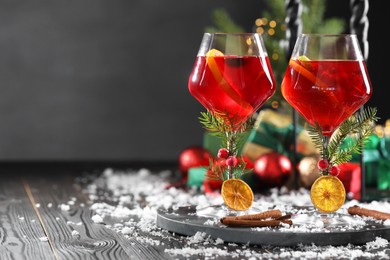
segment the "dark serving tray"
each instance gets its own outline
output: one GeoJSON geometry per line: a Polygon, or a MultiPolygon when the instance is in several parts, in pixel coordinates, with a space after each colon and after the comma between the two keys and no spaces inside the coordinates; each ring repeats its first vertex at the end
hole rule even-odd
{"type": "MultiPolygon", "coordinates": [[[[215,239],[219,238],[227,242],[234,243],[258,245],[286,246],[309,245],[313,244],[322,246],[325,245],[331,245],[364,244],[377,238],[375,237],[381,237],[388,240],[390,239],[390,226],[383,225],[383,222],[372,219],[364,219],[364,225],[355,227],[351,230],[347,230],[330,225],[313,231],[308,231],[300,232],[299,228],[295,229],[278,228],[266,228],[228,227],[220,223],[216,218],[205,216],[201,216],[198,214],[195,206],[190,206],[186,207],[180,207],[176,209],[158,209],[157,214],[157,226],[163,229],[182,235],[192,236],[199,232],[203,232],[215,239]]],[[[352,219],[352,216],[344,216],[352,219]]]]}

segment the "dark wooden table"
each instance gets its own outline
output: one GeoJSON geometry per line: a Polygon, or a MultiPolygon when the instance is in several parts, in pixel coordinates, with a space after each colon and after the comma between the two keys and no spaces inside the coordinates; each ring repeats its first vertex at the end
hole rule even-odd
{"type": "MultiPolygon", "coordinates": [[[[232,254],[207,256],[203,254],[181,255],[173,255],[165,250],[188,247],[188,240],[179,235],[166,232],[164,236],[157,237],[153,234],[143,233],[137,237],[127,236],[107,227],[109,220],[104,225],[96,223],[92,220],[93,213],[90,208],[91,202],[83,189],[83,184],[77,181],[82,176],[90,176],[99,175],[106,167],[127,168],[138,168],[145,167],[155,171],[168,169],[175,170],[176,164],[171,162],[150,163],[104,162],[13,162],[9,163],[0,163],[0,170],[2,178],[0,184],[0,260],[17,259],[67,259],[71,260],[88,259],[248,259],[255,255],[254,259],[260,259],[273,252],[285,252],[283,248],[241,245],[232,245],[228,243],[223,243],[219,245],[203,245],[206,249],[221,250],[232,254]],[[69,201],[75,204],[68,210],[61,209],[61,205],[69,205],[69,201]],[[143,243],[145,239],[161,240],[161,243],[143,243]]],[[[283,254],[277,259],[288,259],[295,255],[289,254],[283,254]]],[[[390,247],[383,249],[385,253],[390,254],[390,247]]],[[[326,247],[320,250],[332,250],[326,247]]]]}
{"type": "Polygon", "coordinates": [[[127,238],[103,225],[94,223],[91,219],[93,212],[87,207],[90,203],[81,186],[74,181],[82,174],[98,174],[106,167],[115,167],[120,168],[148,166],[152,168],[159,168],[163,169],[175,166],[170,163],[147,163],[107,162],[13,162],[9,163],[0,163],[1,178],[0,187],[0,259],[101,259],[169,259],[168,255],[164,253],[164,247],[152,247],[144,245],[136,240],[127,238]],[[70,200],[74,201],[75,207],[68,211],[61,210],[61,205],[67,204],[70,200]]]}

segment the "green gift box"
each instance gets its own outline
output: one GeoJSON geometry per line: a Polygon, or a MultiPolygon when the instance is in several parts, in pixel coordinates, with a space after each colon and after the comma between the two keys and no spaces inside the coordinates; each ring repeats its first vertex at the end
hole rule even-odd
{"type": "MultiPolygon", "coordinates": [[[[367,187],[375,188],[379,190],[390,189],[390,146],[390,140],[387,138],[380,138],[378,135],[374,134],[369,137],[369,139],[364,146],[362,156],[365,169],[366,180],[365,185],[367,187]]],[[[360,162],[361,158],[359,154],[353,154],[351,161],[356,162],[360,162]]],[[[348,136],[343,144],[343,146],[347,145],[349,138],[348,136]]]]}
{"type": "Polygon", "coordinates": [[[205,178],[207,171],[207,167],[191,167],[193,168],[189,168],[188,173],[187,186],[191,187],[195,186],[196,187],[201,187],[205,178]]]}
{"type": "Polygon", "coordinates": [[[382,160],[379,161],[379,167],[377,179],[377,187],[379,190],[383,190],[390,189],[390,161],[382,159],[382,160]]]}
{"type": "MultiPolygon", "coordinates": [[[[204,180],[205,180],[208,169],[207,167],[193,167],[188,170],[188,173],[187,186],[191,187],[195,187],[199,188],[202,187],[204,180]]],[[[240,179],[244,180],[253,190],[257,190],[259,188],[257,187],[258,183],[256,181],[255,176],[251,173],[246,173],[241,176],[240,179]]]]}
{"type": "Polygon", "coordinates": [[[380,139],[379,146],[379,150],[381,154],[382,158],[379,162],[379,169],[380,169],[378,173],[378,189],[381,190],[390,189],[390,138],[388,137],[384,137],[380,139]]]}
{"type": "MultiPolygon", "coordinates": [[[[243,154],[253,161],[254,161],[264,154],[274,151],[287,156],[291,158],[293,151],[294,153],[292,143],[294,132],[294,127],[292,123],[292,115],[278,112],[272,109],[263,109],[259,114],[254,128],[251,132],[243,148],[243,154]]],[[[297,138],[297,154],[299,160],[304,156],[318,153],[318,152],[306,130],[300,125],[298,125],[296,131],[298,133],[297,138]]]]}

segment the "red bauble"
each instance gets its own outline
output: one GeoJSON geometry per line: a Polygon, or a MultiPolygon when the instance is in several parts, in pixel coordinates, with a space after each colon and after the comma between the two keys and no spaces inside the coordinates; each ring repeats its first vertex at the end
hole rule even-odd
{"type": "Polygon", "coordinates": [[[254,162],[250,160],[247,156],[243,155],[242,155],[241,159],[242,157],[242,159],[245,163],[245,169],[253,169],[254,167],[254,162]]]}
{"type": "Polygon", "coordinates": [[[360,200],[361,198],[361,170],[360,163],[354,162],[347,162],[339,165],[340,171],[340,175],[339,173],[338,177],[342,182],[344,185],[345,189],[347,193],[347,198],[349,199],[353,199],[360,200]]]}
{"type": "Polygon", "coordinates": [[[276,186],[280,187],[284,185],[287,181],[292,172],[292,163],[288,157],[276,152],[272,152],[261,155],[254,163],[254,172],[262,184],[266,184],[268,186],[272,186],[272,187],[276,186]]]}
{"type": "Polygon", "coordinates": [[[204,148],[200,146],[192,146],[182,151],[179,157],[179,169],[185,179],[186,177],[187,179],[189,167],[190,168],[194,167],[209,166],[209,159],[213,157],[213,156],[209,151],[204,148]]]}

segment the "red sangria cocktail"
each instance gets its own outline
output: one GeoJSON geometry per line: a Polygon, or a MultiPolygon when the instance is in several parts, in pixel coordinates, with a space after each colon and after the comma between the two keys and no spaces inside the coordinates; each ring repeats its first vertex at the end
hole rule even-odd
{"type": "Polygon", "coordinates": [[[188,87],[190,92],[207,110],[227,117],[226,123],[233,123],[233,129],[252,116],[254,112],[272,96],[275,91],[276,87],[268,56],[267,55],[262,40],[258,34],[214,34],[206,33],[203,38],[201,47],[199,51],[191,74],[189,80],[188,87]]]}
{"type": "Polygon", "coordinates": [[[311,188],[311,199],[315,207],[322,212],[334,212],[342,206],[345,200],[345,190],[343,185],[337,177],[340,171],[337,165],[350,159],[352,151],[361,151],[362,143],[359,136],[367,137],[370,131],[369,121],[376,118],[374,110],[364,113],[360,116],[350,117],[372,97],[372,88],[365,61],[361,53],[356,35],[348,34],[337,35],[301,34],[297,40],[281,85],[282,94],[289,104],[300,113],[315,130],[316,147],[321,147],[321,159],[318,164],[321,175],[313,184],[311,188]],[[355,134],[354,143],[349,146],[349,150],[338,148],[348,133],[355,134]],[[359,133],[358,129],[363,129],[359,133]]]}
{"type": "Polygon", "coordinates": [[[221,194],[225,204],[230,210],[241,211],[247,210],[251,207],[253,200],[253,193],[249,185],[239,178],[247,168],[244,158],[238,154],[238,144],[242,141],[243,135],[253,124],[253,115],[274,93],[276,89],[276,84],[264,44],[260,34],[254,33],[205,33],[202,40],[188,83],[189,92],[206,108],[207,113],[202,113],[200,120],[207,130],[221,138],[221,147],[218,152],[217,159],[211,162],[208,172],[208,176],[222,181],[221,194]]]}
{"type": "Polygon", "coordinates": [[[343,60],[339,59],[331,60],[310,60],[304,55],[296,57],[292,57],[289,63],[282,85],[282,93],[286,100],[312,125],[318,123],[322,130],[324,135],[330,136],[341,123],[355,112],[359,108],[371,97],[372,92],[365,62],[364,60],[343,60]]]}

